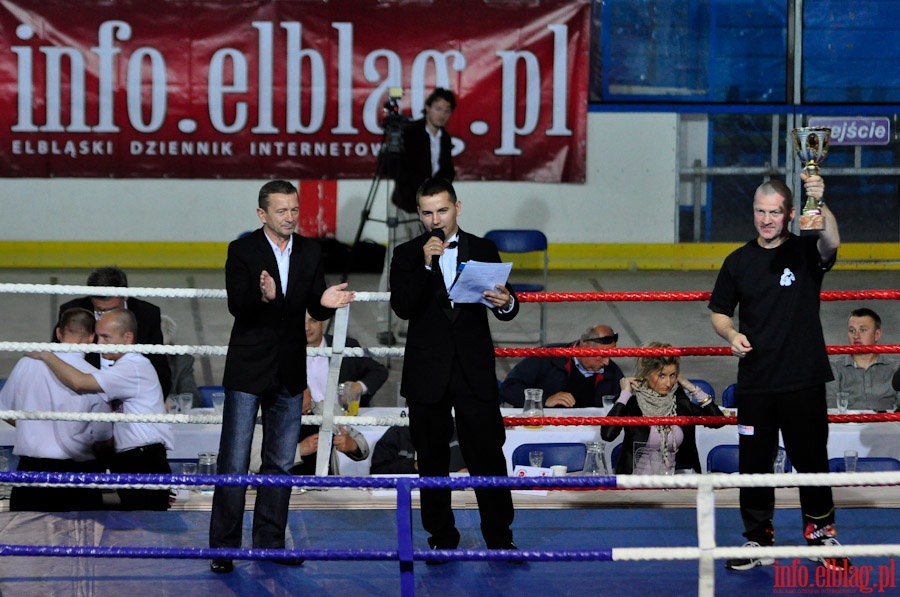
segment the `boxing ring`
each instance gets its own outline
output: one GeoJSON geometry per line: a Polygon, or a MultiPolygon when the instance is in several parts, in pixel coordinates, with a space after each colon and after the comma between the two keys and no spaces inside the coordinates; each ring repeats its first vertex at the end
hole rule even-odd
{"type": "MultiPolygon", "coordinates": [[[[0,485],[79,486],[108,488],[188,488],[198,486],[290,486],[307,490],[352,488],[396,490],[394,544],[383,548],[322,549],[318,548],[274,550],[159,546],[39,545],[0,542],[0,556],[165,560],[226,559],[260,561],[298,557],[311,562],[324,561],[388,562],[399,568],[399,592],[404,595],[416,594],[416,564],[436,556],[451,562],[504,563],[509,560],[522,560],[530,564],[574,562],[696,562],[696,593],[709,596],[716,593],[715,561],[747,555],[741,547],[720,547],[717,542],[716,491],[745,487],[891,487],[900,485],[900,473],[775,474],[768,475],[586,476],[506,478],[482,477],[422,478],[325,477],[328,458],[320,458],[317,476],[301,477],[246,475],[149,475],[0,472],[0,485]],[[579,491],[583,493],[656,490],[693,492],[696,512],[694,540],[682,546],[630,546],[591,548],[530,549],[545,542],[528,542],[521,551],[466,549],[432,551],[415,548],[414,490],[437,487],[464,490],[476,487],[579,491]]],[[[337,311],[333,346],[327,349],[308,349],[309,353],[331,357],[325,412],[321,417],[304,416],[304,423],[321,425],[319,450],[330,450],[331,432],[337,425],[408,425],[408,419],[399,418],[331,416],[341,359],[346,356],[402,357],[402,348],[345,348],[349,308],[337,311]]],[[[754,555],[770,556],[792,564],[802,557],[892,558],[900,556],[900,533],[884,543],[831,546],[784,545],[754,549],[754,555]]],[[[112,295],[223,299],[225,291],[205,290],[97,287],[1,284],[0,292],[112,295]]],[[[649,354],[720,356],[731,354],[729,347],[673,347],[661,349],[525,348],[497,348],[499,357],[525,356],[584,355],[637,356],[649,354]]],[[[0,418],[204,423],[221,422],[220,415],[134,415],[0,411],[0,418]]],[[[707,300],[708,292],[683,293],[539,293],[521,296],[522,302],[546,301],[643,300],[707,300]]],[[[104,352],[224,355],[227,347],[178,345],[174,346],[104,346],[104,352]]],[[[680,424],[736,424],[735,417],[617,417],[615,425],[680,424]]],[[[506,425],[609,425],[605,417],[505,417],[506,425]]],[[[15,352],[44,350],[95,352],[93,345],[0,342],[0,349],[15,352]]],[[[823,292],[822,300],[900,299],[900,291],[823,292]]],[[[830,415],[831,422],[898,421],[900,414],[830,415]]],[[[879,345],[860,348],[849,346],[828,347],[831,354],[862,352],[900,353],[900,345],[879,345]]],[[[359,293],[356,301],[386,300],[387,293],[359,293]]],[[[881,587],[896,587],[895,578],[879,579],[881,587]]],[[[582,517],[582,512],[574,509],[569,515],[582,517]]],[[[528,564],[520,574],[528,575],[528,564]]]]}

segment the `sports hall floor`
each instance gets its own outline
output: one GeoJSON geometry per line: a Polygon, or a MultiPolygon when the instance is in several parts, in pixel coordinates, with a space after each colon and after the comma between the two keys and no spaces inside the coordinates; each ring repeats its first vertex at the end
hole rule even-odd
{"type": "MultiPolygon", "coordinates": [[[[36,595],[332,595],[399,595],[399,568],[395,562],[346,562],[310,561],[297,568],[243,560],[232,575],[212,575],[205,560],[155,560],[8,556],[0,549],[0,592],[1,596],[36,595]]],[[[523,565],[482,562],[457,562],[438,567],[415,564],[416,595],[688,595],[697,593],[697,563],[689,562],[533,562],[523,565]]],[[[692,507],[659,508],[606,506],[601,508],[535,509],[519,507],[513,532],[521,549],[597,549],[613,547],[696,546],[696,513],[692,507]]],[[[77,513],[61,515],[0,512],[2,544],[206,547],[209,512],[202,509],[151,513],[77,513]]],[[[620,347],[638,346],[655,339],[681,346],[719,346],[723,344],[712,332],[705,303],[621,302],[617,303],[560,303],[548,305],[548,342],[574,340],[585,327],[599,322],[611,325],[620,335],[620,347]]],[[[295,509],[290,513],[290,543],[298,548],[396,548],[396,513],[390,509],[295,509]]],[[[629,271],[552,272],[550,291],[710,291],[717,272],[629,271]]],[[[224,301],[150,298],[180,324],[178,344],[226,345],[231,323],[224,301]]],[[[2,341],[43,341],[48,339],[57,308],[66,296],[3,295],[2,341]]],[[[898,509],[890,508],[844,508],[838,514],[841,543],[896,543],[900,533],[898,509]]],[[[860,594],[858,587],[840,589],[776,587],[774,568],[759,568],[743,573],[727,572],[719,562],[716,568],[717,595],[822,594],[860,594]]],[[[866,305],[879,312],[884,322],[884,343],[900,343],[900,314],[896,303],[883,301],[822,303],[821,314],[828,344],[846,343],[846,316],[851,308],[866,305]]],[[[224,288],[224,276],[218,271],[135,271],[129,271],[131,287],[224,288]]],[[[896,272],[836,271],[826,276],[826,291],[896,288],[896,272]]],[[[719,392],[734,379],[736,364],[731,357],[683,358],[682,369],[689,377],[708,379],[719,392]]],[[[0,270],[0,283],[83,284],[88,270],[0,270]]],[[[382,329],[375,304],[356,304],[351,309],[350,331],[364,345],[376,345],[376,333],[382,329]]],[[[731,506],[717,509],[717,544],[741,544],[739,512],[731,506]]],[[[789,508],[776,511],[779,545],[800,545],[799,512],[789,508]]],[[[477,511],[463,508],[456,513],[465,548],[480,548],[477,511]]],[[[195,368],[199,384],[220,383],[223,358],[199,358],[195,368]]],[[[395,405],[402,360],[392,358],[390,380],[375,398],[375,405],[395,405]]],[[[510,332],[537,324],[537,306],[524,305],[518,320],[496,331],[510,332]]],[[[889,558],[864,558],[853,563],[871,567],[870,587],[895,563],[889,558]]],[[[378,275],[351,274],[351,288],[376,291],[378,275]]],[[[0,352],[0,377],[6,376],[20,355],[0,352]]],[[[425,540],[415,511],[413,520],[416,548],[424,548],[425,540]]],[[[497,373],[501,379],[516,361],[500,358],[497,373]]],[[[813,577],[816,565],[803,561],[797,564],[813,577]]],[[[633,360],[621,358],[620,365],[628,374],[633,360]]],[[[900,594],[900,588],[885,587],[879,594],[900,594]]],[[[249,536],[250,512],[245,519],[245,538],[249,536]]],[[[499,346],[525,346],[535,344],[514,344],[501,340],[499,346]]]]}

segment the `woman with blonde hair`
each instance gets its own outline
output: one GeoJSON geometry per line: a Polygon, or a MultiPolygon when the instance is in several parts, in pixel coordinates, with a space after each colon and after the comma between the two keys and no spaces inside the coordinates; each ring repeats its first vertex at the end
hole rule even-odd
{"type": "MultiPolygon", "coordinates": [[[[678,356],[645,356],[637,359],[634,377],[624,377],[620,382],[621,394],[607,416],[613,417],[622,416],[722,416],[722,412],[707,393],[681,375],[678,356]]],[[[675,469],[691,469],[700,474],[701,470],[695,439],[694,426],[656,425],[652,426],[626,426],[622,449],[616,467],[616,474],[672,474],[675,469]]],[[[600,433],[604,441],[612,441],[621,433],[623,426],[605,426],[600,433]]],[[[670,344],[650,341],[645,348],[667,348],[670,344]]]]}

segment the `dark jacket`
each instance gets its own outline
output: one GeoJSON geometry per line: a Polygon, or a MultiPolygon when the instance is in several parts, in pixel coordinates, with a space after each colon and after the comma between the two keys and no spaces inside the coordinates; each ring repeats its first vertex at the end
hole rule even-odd
{"type": "MultiPolygon", "coordinates": [[[[416,474],[416,453],[408,426],[391,426],[376,443],[373,451],[370,472],[374,474],[416,474]]],[[[450,444],[450,471],[455,472],[465,468],[455,429],[450,444]]]]}
{"type": "MultiPolygon", "coordinates": [[[[159,308],[151,303],[130,296],[127,300],[127,308],[134,314],[137,324],[136,344],[162,345],[164,343],[161,328],[161,313],[159,308]]],[[[157,373],[164,396],[169,396],[172,387],[171,373],[167,357],[162,354],[146,354],[157,373]]],[[[73,308],[82,308],[92,312],[94,308],[90,297],[84,297],[64,303],[59,310],[58,322],[66,310],[73,308]]],[[[100,353],[88,353],[85,358],[93,365],[99,368],[100,364],[100,353]]],[[[52,339],[53,343],[58,341],[54,332],[52,339]]]]}
{"type": "MultiPolygon", "coordinates": [[[[404,150],[397,163],[396,183],[392,196],[392,202],[405,211],[411,213],[417,213],[416,193],[421,183],[432,176],[430,138],[426,129],[426,120],[422,118],[411,123],[403,132],[404,150]]],[[[440,144],[439,169],[435,176],[452,182],[456,176],[451,155],[452,139],[447,130],[443,129],[440,144]]]]}
{"type": "MultiPolygon", "coordinates": [[[[448,387],[453,359],[457,359],[468,380],[471,389],[479,400],[498,402],[498,386],[496,378],[494,348],[487,316],[489,309],[482,303],[458,304],[452,308],[442,281],[424,266],[422,248],[429,237],[424,234],[395,248],[390,270],[391,306],[398,317],[409,320],[401,384],[401,393],[409,403],[436,404],[441,397],[439,389],[448,387]]],[[[484,262],[500,262],[499,254],[493,242],[459,230],[458,260],[461,264],[471,259],[484,262]]],[[[492,310],[494,316],[503,321],[514,319],[520,305],[516,299],[514,308],[508,313],[492,310]]],[[[508,284],[510,295],[515,296],[508,284]]]]}
{"type": "MultiPolygon", "coordinates": [[[[517,407],[524,407],[524,390],[528,388],[539,388],[543,390],[543,399],[545,403],[549,397],[566,389],[569,381],[571,369],[576,366],[571,357],[527,357],[512,369],[500,387],[500,397],[502,401],[517,407]]],[[[576,407],[603,407],[602,396],[611,395],[618,397],[620,390],[620,381],[624,376],[623,371],[611,360],[604,370],[603,379],[596,382],[592,405],[575,404],[576,407]]],[[[571,347],[572,343],[547,345],[548,348],[571,347]]]]}
{"type": "MultiPolygon", "coordinates": [[[[380,389],[387,380],[389,375],[385,366],[370,357],[343,357],[338,379],[339,383],[350,381],[359,381],[366,385],[368,393],[362,396],[360,400],[360,406],[368,407],[374,394],[380,389]]],[[[346,347],[360,347],[360,343],[352,337],[347,337],[345,343],[346,347]]],[[[325,340],[329,346],[333,346],[333,335],[325,335],[325,340]]]]}
{"type": "Polygon", "coordinates": [[[320,321],[329,319],[335,311],[319,304],[326,287],[319,244],[294,233],[286,296],[282,293],[279,272],[273,251],[261,227],[250,234],[230,242],[225,269],[228,310],[234,317],[222,385],[231,390],[259,395],[274,384],[281,385],[293,395],[301,394],[306,387],[306,356],[305,311],[320,321]],[[260,276],[264,269],[275,279],[276,299],[266,304],[261,299],[260,276]]]}
{"type": "MultiPolygon", "coordinates": [[[[618,474],[632,474],[634,465],[634,444],[648,441],[650,433],[650,426],[624,426],[625,434],[615,471],[618,474]]],[[[683,433],[683,441],[676,454],[676,469],[690,468],[698,473],[702,472],[696,444],[695,425],[681,426],[683,433]]],[[[714,401],[702,408],[691,400],[680,386],[676,391],[676,416],[724,416],[714,401]]],[[[627,416],[631,417],[644,416],[634,395],[624,404],[617,402],[608,413],[607,417],[627,416]]],[[[623,426],[604,426],[601,431],[601,436],[604,441],[613,441],[622,430],[623,426]]]]}

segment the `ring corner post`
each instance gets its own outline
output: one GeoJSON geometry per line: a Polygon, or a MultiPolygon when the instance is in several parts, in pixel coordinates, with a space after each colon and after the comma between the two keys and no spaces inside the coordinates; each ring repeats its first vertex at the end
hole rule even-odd
{"type": "Polygon", "coordinates": [[[397,515],[398,551],[401,579],[401,594],[405,597],[412,597],[415,593],[414,561],[413,556],[412,509],[411,493],[412,489],[412,480],[408,478],[399,478],[396,485],[397,493],[397,515]]]}

